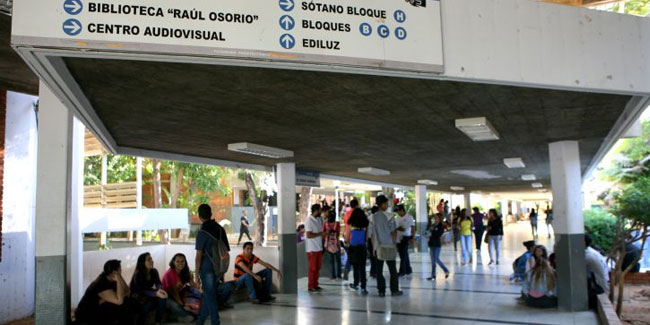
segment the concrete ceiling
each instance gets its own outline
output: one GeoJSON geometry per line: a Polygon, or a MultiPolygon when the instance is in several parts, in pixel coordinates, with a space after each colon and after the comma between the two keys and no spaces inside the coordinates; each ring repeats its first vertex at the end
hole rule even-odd
{"type": "Polygon", "coordinates": [[[336,175],[412,186],[420,179],[434,179],[440,184],[429,188],[447,191],[453,185],[481,191],[531,191],[530,182],[521,181],[521,174],[535,174],[546,187],[550,186],[548,143],[563,140],[579,140],[583,172],[631,97],[625,96],[417,79],[271,69],[132,61],[66,58],[65,62],[118,145],[122,146],[272,166],[279,161],[227,151],[228,143],[249,142],[295,151],[296,167],[336,175]],[[502,136],[499,141],[473,142],[454,127],[454,119],[486,116],[502,136]],[[367,166],[390,170],[391,176],[380,177],[358,174],[357,168],[367,166]],[[507,169],[502,160],[508,157],[523,157],[526,169],[507,169]]]}
{"type": "Polygon", "coordinates": [[[25,63],[10,46],[11,30],[11,17],[4,14],[0,14],[0,89],[10,90],[34,95],[38,95],[38,88],[39,82],[38,78],[29,68],[25,63]]]}

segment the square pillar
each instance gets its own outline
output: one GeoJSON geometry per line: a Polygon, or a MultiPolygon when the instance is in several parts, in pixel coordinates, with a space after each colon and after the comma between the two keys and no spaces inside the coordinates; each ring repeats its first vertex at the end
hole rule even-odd
{"type": "Polygon", "coordinates": [[[416,212],[416,229],[420,236],[420,241],[418,246],[419,252],[427,252],[427,241],[425,235],[427,225],[428,221],[427,208],[427,192],[426,185],[416,185],[415,188],[416,212]]]}
{"type": "Polygon", "coordinates": [[[290,294],[297,294],[298,265],[296,237],[296,196],[295,163],[278,163],[276,170],[276,177],[278,192],[278,214],[279,246],[279,268],[283,275],[281,280],[280,289],[281,293],[290,294]]]}
{"type": "Polygon", "coordinates": [[[74,119],[72,114],[41,81],[39,92],[37,163],[36,216],[35,228],[36,256],[35,324],[65,324],[70,317],[70,294],[71,272],[70,268],[72,245],[71,228],[74,227],[73,213],[77,210],[74,189],[78,185],[73,177],[73,173],[83,172],[83,167],[74,166],[74,157],[77,153],[74,148],[74,119]]]}
{"type": "Polygon", "coordinates": [[[582,196],[581,189],[582,185],[579,150],[577,141],[561,141],[549,144],[551,178],[554,203],[554,225],[556,233],[555,253],[557,254],[558,267],[557,272],[558,304],[561,309],[573,311],[587,310],[588,306],[586,267],[585,262],[584,228],[582,210],[582,196]]]}
{"type": "Polygon", "coordinates": [[[466,215],[471,215],[472,213],[471,208],[470,192],[468,192],[463,194],[464,200],[464,204],[466,211],[466,215]]]}

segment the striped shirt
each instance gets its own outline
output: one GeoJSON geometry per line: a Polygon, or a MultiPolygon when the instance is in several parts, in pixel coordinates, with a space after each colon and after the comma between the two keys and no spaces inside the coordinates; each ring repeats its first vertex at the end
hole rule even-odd
{"type": "Polygon", "coordinates": [[[238,255],[235,260],[234,275],[234,280],[236,281],[242,276],[247,273],[239,266],[240,262],[243,262],[246,267],[250,270],[252,271],[253,269],[254,264],[258,262],[260,258],[256,257],[258,256],[252,255],[250,260],[246,258],[244,254],[243,253],[239,255],[238,255]]]}

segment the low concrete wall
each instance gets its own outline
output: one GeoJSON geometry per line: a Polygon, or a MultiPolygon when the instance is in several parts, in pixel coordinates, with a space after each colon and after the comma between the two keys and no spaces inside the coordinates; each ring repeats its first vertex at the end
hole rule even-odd
{"type": "Polygon", "coordinates": [[[115,249],[100,251],[87,251],[83,253],[83,285],[84,291],[89,285],[102,272],[104,263],[111,259],[116,259],[121,260],[123,278],[129,283],[134,272],[138,256],[143,253],[149,252],[154,260],[154,267],[162,274],[167,268],[167,262],[165,253],[167,245],[156,245],[154,246],[145,246],[125,248],[115,249]]]}
{"type": "Polygon", "coordinates": [[[598,304],[597,308],[599,320],[600,325],[618,325],[622,324],[615,311],[614,307],[609,300],[606,294],[599,294],[598,297],[598,304]]]}
{"type": "MultiPolygon", "coordinates": [[[[169,267],[168,265],[173,256],[177,253],[183,253],[186,257],[191,270],[195,270],[195,262],[196,252],[193,245],[181,245],[158,245],[124,248],[101,251],[88,251],[84,252],[84,267],[83,284],[85,289],[102,271],[103,265],[107,260],[114,259],[118,259],[122,261],[122,271],[124,279],[129,282],[134,271],[138,256],[143,253],[148,252],[151,254],[154,261],[154,266],[159,272],[161,277],[169,267]]],[[[279,258],[279,252],[277,247],[255,247],[254,254],[264,261],[277,267],[279,258]]],[[[242,247],[233,245],[231,248],[231,266],[225,276],[226,281],[233,280],[233,275],[234,261],[237,255],[241,254],[242,247]]],[[[277,291],[279,284],[278,278],[275,274],[273,279],[274,291],[277,291]]],[[[255,273],[263,268],[258,263],[254,268],[255,273]]]]}

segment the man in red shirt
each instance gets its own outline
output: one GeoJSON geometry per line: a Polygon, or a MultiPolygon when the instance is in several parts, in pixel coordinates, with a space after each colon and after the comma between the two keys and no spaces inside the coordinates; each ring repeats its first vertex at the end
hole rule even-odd
{"type": "Polygon", "coordinates": [[[246,286],[249,296],[249,301],[256,304],[269,302],[276,299],[271,295],[272,285],[272,271],[276,271],[281,278],[283,274],[275,267],[263,261],[253,254],[253,242],[246,242],[243,247],[243,253],[236,257],[235,262],[234,279],[237,287],[246,286]],[[253,272],[253,267],[257,262],[266,269],[256,273],[253,272]]]}
{"type": "MultiPolygon", "coordinates": [[[[344,236],[346,244],[347,243],[349,243],[350,239],[350,228],[348,225],[349,220],[354,210],[358,208],[359,203],[357,199],[352,199],[350,202],[350,208],[345,214],[343,220],[344,220],[345,228],[344,236]]],[[[348,275],[351,268],[351,264],[348,258],[344,267],[344,280],[348,280],[348,275]]]]}

